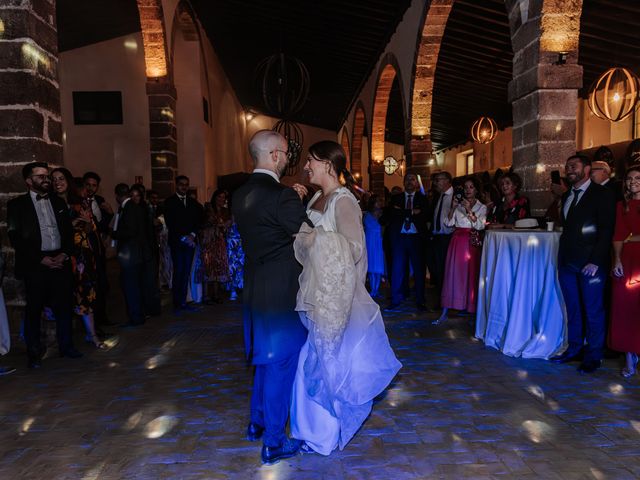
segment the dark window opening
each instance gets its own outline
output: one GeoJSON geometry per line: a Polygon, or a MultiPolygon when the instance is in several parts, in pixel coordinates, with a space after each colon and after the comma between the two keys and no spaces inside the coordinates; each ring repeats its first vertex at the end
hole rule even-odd
{"type": "Polygon", "coordinates": [[[120,91],[101,91],[97,92],[83,91],[74,91],[73,96],[74,124],[78,125],[92,125],[123,124],[122,101],[122,95],[120,91]]]}

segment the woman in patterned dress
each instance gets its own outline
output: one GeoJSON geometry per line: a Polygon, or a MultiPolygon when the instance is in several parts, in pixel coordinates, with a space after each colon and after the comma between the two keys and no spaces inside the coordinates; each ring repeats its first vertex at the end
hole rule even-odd
{"type": "Polygon", "coordinates": [[[517,220],[530,217],[530,210],[528,198],[519,194],[522,185],[522,181],[519,175],[513,172],[509,172],[501,178],[499,186],[503,196],[501,200],[495,206],[487,218],[490,228],[503,228],[506,226],[513,226],[517,220]]]}
{"type": "Polygon", "coordinates": [[[227,205],[228,195],[225,190],[218,189],[212,195],[209,207],[205,213],[205,222],[199,234],[201,257],[203,267],[200,276],[201,283],[209,283],[209,298],[205,303],[209,304],[222,303],[221,292],[221,286],[229,282],[229,268],[226,239],[228,230],[231,226],[231,216],[227,205]]]}
{"type": "Polygon", "coordinates": [[[229,292],[229,300],[237,300],[237,291],[243,289],[243,283],[244,263],[245,257],[239,232],[236,224],[233,219],[226,238],[229,270],[229,281],[227,284],[227,289],[229,292]]]}
{"type": "Polygon", "coordinates": [[[97,272],[96,261],[96,253],[93,249],[90,235],[95,233],[97,229],[90,204],[87,199],[83,178],[74,178],[73,188],[67,191],[67,196],[74,233],[74,250],[71,258],[74,278],[74,295],[75,301],[74,312],[82,318],[87,333],[85,340],[101,350],[107,347],[97,336],[94,324],[94,312],[96,297],[97,272]]]}

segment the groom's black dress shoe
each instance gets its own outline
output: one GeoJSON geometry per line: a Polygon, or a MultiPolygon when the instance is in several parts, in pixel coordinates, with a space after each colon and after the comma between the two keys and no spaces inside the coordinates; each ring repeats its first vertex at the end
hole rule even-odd
{"type": "Polygon", "coordinates": [[[252,422],[247,426],[247,432],[246,437],[248,441],[253,442],[259,440],[262,436],[264,431],[264,427],[252,422]]]}
{"type": "Polygon", "coordinates": [[[555,356],[548,359],[552,362],[557,363],[566,363],[579,360],[581,356],[581,352],[575,352],[577,353],[569,352],[567,351],[560,355],[555,356]]]}
{"type": "Polygon", "coordinates": [[[583,373],[592,373],[596,371],[601,365],[602,364],[601,360],[584,360],[578,368],[578,372],[583,373]]]}
{"type": "Polygon", "coordinates": [[[265,464],[270,465],[278,462],[279,460],[289,458],[297,455],[300,450],[301,441],[294,439],[286,439],[281,445],[274,447],[263,445],[261,453],[262,462],[265,464]]]}

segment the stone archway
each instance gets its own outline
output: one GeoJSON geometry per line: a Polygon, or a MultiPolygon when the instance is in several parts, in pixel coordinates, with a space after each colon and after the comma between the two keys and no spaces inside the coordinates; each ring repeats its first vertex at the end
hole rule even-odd
{"type": "Polygon", "coordinates": [[[178,165],[175,120],[176,98],[176,92],[169,71],[167,57],[167,45],[162,4],[161,0],[137,0],[140,18],[145,58],[145,67],[147,79],[147,91],[149,102],[150,130],[150,149],[152,182],[152,189],[156,190],[161,197],[166,197],[174,192],[174,179],[178,165]]]}
{"type": "Polygon", "coordinates": [[[418,173],[427,176],[429,159],[432,153],[431,129],[432,117],[433,94],[435,75],[441,44],[448,19],[451,12],[454,0],[431,1],[425,8],[424,22],[420,34],[416,51],[415,70],[413,85],[411,109],[411,140],[408,152],[411,156],[412,166],[418,173]]]}
{"type": "Polygon", "coordinates": [[[371,155],[369,167],[370,179],[370,189],[377,194],[383,194],[384,188],[384,168],[382,163],[385,157],[385,140],[387,117],[390,96],[394,83],[397,79],[400,91],[402,105],[405,105],[401,78],[397,60],[393,54],[387,54],[380,62],[381,68],[378,75],[378,79],[374,101],[371,135],[371,155]]]}
{"type": "Polygon", "coordinates": [[[541,2],[517,1],[507,2],[514,57],[512,81],[509,85],[509,99],[512,103],[513,117],[513,168],[523,177],[523,188],[530,199],[533,215],[543,215],[550,198],[548,177],[550,171],[563,168],[565,159],[576,151],[576,118],[578,106],[578,89],[582,87],[582,68],[578,63],[578,50],[582,9],[582,0],[545,0],[541,2]],[[558,62],[560,51],[566,57],[563,62],[558,62]]]}
{"type": "Polygon", "coordinates": [[[351,170],[356,178],[359,176],[363,179],[363,186],[365,186],[364,178],[365,172],[362,167],[363,142],[363,138],[366,134],[367,128],[366,116],[362,102],[359,102],[356,108],[354,116],[351,139],[351,170]]]}
{"type": "Polygon", "coordinates": [[[350,146],[348,134],[346,128],[343,128],[340,142],[345,152],[347,161],[347,165],[348,165],[351,170],[352,168],[350,154],[350,146]]]}

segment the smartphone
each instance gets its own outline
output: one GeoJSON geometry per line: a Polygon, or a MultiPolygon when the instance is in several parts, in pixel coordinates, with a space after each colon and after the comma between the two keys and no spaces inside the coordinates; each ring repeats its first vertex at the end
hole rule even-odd
{"type": "Polygon", "coordinates": [[[554,184],[560,185],[561,183],[561,179],[560,172],[559,170],[555,170],[551,172],[551,182],[554,184]]]}

